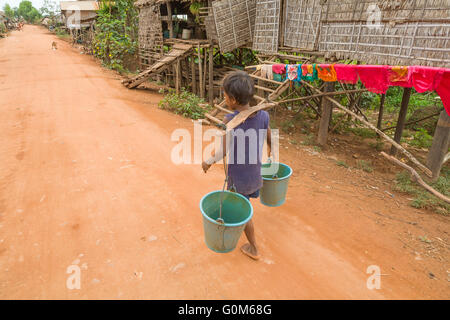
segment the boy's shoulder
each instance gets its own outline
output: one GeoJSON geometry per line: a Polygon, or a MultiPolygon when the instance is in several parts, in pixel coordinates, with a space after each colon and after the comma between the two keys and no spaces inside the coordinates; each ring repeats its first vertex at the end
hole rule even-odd
{"type": "MultiPolygon", "coordinates": [[[[257,117],[265,121],[270,119],[270,117],[268,112],[264,110],[259,110],[257,113],[252,116],[249,117],[251,118],[253,118],[257,117]]],[[[234,111],[232,114],[227,114],[225,117],[226,123],[232,120],[239,112],[238,111],[234,111]]]]}

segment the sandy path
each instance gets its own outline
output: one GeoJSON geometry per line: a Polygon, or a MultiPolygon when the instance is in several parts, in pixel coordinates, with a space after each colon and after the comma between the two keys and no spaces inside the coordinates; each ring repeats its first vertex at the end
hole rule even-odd
{"type": "MultiPolygon", "coordinates": [[[[111,72],[101,69],[91,57],[84,56],[59,39],[59,50],[51,51],[51,41],[56,38],[40,27],[26,26],[23,32],[14,32],[0,44],[0,298],[63,299],[132,298],[252,299],[359,298],[365,299],[450,297],[447,282],[438,270],[433,271],[439,279],[429,280],[422,267],[394,236],[399,229],[387,230],[360,212],[372,209],[373,205],[392,206],[384,201],[348,195],[347,199],[318,190],[319,184],[306,177],[312,173],[304,160],[292,180],[287,205],[277,209],[266,208],[254,200],[256,233],[264,258],[259,262],[252,261],[236,250],[229,254],[216,254],[207,249],[203,241],[203,230],[198,203],[203,194],[221,188],[224,176],[220,167],[215,167],[205,176],[199,166],[174,166],[170,160],[170,152],[175,143],[169,140],[171,132],[178,127],[192,128],[192,122],[155,108],[160,96],[152,93],[125,89],[111,72]],[[368,290],[366,268],[372,264],[380,265],[384,274],[381,290],[368,290]],[[81,267],[81,290],[67,290],[67,269],[72,263],[81,267]]],[[[405,214],[412,209],[402,205],[405,214]]],[[[311,159],[306,153],[299,160],[311,159]]],[[[298,154],[285,156],[298,159],[298,154]]]]}

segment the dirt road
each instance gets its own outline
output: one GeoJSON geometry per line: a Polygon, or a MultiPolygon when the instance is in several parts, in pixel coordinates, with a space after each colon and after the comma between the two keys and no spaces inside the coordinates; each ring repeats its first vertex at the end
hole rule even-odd
{"type": "Polygon", "coordinates": [[[448,244],[448,221],[445,217],[413,209],[400,197],[392,198],[383,192],[389,188],[383,182],[336,166],[325,158],[304,150],[282,149],[282,158],[295,169],[286,204],[276,209],[265,207],[254,200],[256,236],[264,258],[257,263],[237,251],[227,254],[214,254],[204,245],[202,221],[198,206],[200,198],[208,192],[222,188],[223,170],[217,165],[206,176],[198,165],[173,165],[170,159],[171,149],[176,144],[169,139],[175,128],[194,129],[191,121],[158,109],[159,94],[141,90],[129,90],[123,87],[115,74],[101,68],[95,60],[58,39],[59,50],[51,51],[51,42],[56,38],[41,27],[26,26],[23,32],[15,31],[0,42],[0,298],[61,299],[99,298],[202,299],[318,299],[450,298],[447,276],[449,251],[448,246],[439,246],[439,240],[448,244]],[[370,264],[381,267],[381,290],[369,290],[366,285],[370,264]],[[81,289],[69,290],[66,285],[70,265],[77,265],[81,271],[81,289]],[[440,259],[427,254],[417,236],[426,235],[439,250],[440,259]],[[367,188],[366,179],[374,189],[367,188]]]}

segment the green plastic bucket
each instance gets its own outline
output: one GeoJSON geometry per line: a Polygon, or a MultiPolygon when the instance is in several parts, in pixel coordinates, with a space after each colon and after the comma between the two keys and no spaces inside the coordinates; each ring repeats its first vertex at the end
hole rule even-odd
{"type": "Polygon", "coordinates": [[[221,224],[215,220],[219,218],[220,204],[220,199],[222,191],[214,191],[204,196],[200,202],[200,208],[203,218],[205,241],[208,248],[219,253],[226,253],[234,250],[247,222],[252,218],[253,213],[253,209],[249,200],[243,196],[237,193],[225,191],[222,196],[222,218],[225,223],[221,224]]]}
{"type": "Polygon", "coordinates": [[[262,165],[262,169],[263,185],[260,191],[260,199],[261,203],[267,206],[274,207],[280,206],[284,204],[288,187],[289,179],[292,174],[292,169],[287,165],[280,163],[267,163],[262,165]]]}

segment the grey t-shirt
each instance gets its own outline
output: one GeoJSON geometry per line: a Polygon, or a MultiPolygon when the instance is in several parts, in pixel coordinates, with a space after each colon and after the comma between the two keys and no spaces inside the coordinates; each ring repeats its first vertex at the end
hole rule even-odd
{"type": "MultiPolygon", "coordinates": [[[[228,186],[228,190],[234,186],[237,192],[244,195],[251,195],[262,187],[261,164],[262,153],[264,142],[266,137],[269,124],[269,114],[263,110],[259,110],[254,117],[247,118],[244,122],[231,131],[230,149],[228,153],[228,173],[229,177],[228,186]]],[[[228,114],[225,118],[229,121],[240,112],[236,111],[232,114],[228,114]]]]}

